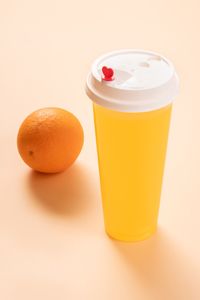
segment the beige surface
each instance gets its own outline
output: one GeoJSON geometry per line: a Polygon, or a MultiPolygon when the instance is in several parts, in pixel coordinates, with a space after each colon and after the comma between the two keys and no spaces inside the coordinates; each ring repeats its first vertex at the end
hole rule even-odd
{"type": "Polygon", "coordinates": [[[111,0],[94,1],[43,1],[1,0],[0,5],[0,99],[1,103],[0,136],[0,299],[5,300],[59,299],[116,300],[195,300],[200,299],[200,287],[199,283],[200,269],[200,192],[199,188],[200,150],[199,132],[200,120],[200,95],[199,82],[200,62],[199,58],[200,46],[198,39],[200,22],[199,13],[200,6],[198,0],[139,1],[125,0],[120,2],[111,0]],[[84,82],[91,63],[98,55],[111,50],[131,47],[144,48],[160,52],[170,58],[175,64],[181,80],[181,92],[174,106],[159,222],[160,226],[157,234],[149,240],[135,244],[125,244],[112,241],[104,234],[100,199],[91,105],[84,93],[84,82]],[[59,106],[70,110],[78,116],[83,125],[85,133],[85,145],[78,161],[68,172],[51,177],[34,174],[23,164],[16,150],[16,136],[19,125],[25,116],[35,109],[47,106],[59,106]]]}

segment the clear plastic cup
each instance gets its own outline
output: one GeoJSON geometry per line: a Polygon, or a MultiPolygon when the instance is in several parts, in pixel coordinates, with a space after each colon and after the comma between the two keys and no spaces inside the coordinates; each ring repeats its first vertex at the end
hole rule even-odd
{"type": "Polygon", "coordinates": [[[149,237],[156,231],[157,223],[167,143],[172,103],[178,92],[178,79],[173,66],[170,61],[158,54],[146,51],[134,50],[123,50],[110,53],[101,57],[94,62],[92,70],[87,79],[86,92],[93,101],[94,116],[102,198],[106,232],[114,239],[125,241],[138,241],[149,237]],[[102,71],[103,66],[114,71],[113,77],[105,77],[102,71]]]}

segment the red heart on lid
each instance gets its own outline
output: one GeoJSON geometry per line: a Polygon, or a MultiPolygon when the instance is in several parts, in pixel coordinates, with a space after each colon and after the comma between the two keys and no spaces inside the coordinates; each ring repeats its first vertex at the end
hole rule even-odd
{"type": "Polygon", "coordinates": [[[102,71],[105,77],[103,79],[108,81],[112,80],[112,78],[114,74],[114,72],[112,68],[109,68],[105,66],[103,68],[102,66],[102,71]]]}

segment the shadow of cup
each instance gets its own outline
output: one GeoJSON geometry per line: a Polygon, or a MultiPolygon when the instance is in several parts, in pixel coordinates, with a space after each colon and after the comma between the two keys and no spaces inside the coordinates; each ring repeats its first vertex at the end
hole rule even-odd
{"type": "Polygon", "coordinates": [[[174,299],[187,300],[192,299],[197,300],[196,293],[198,285],[198,275],[199,273],[195,266],[194,262],[185,255],[184,250],[180,248],[180,245],[177,245],[174,240],[169,237],[164,230],[158,229],[157,233],[149,239],[141,242],[133,243],[126,243],[118,242],[113,240],[112,245],[122,258],[131,275],[137,276],[148,296],[148,299],[160,299],[165,300],[174,299]],[[195,274],[193,278],[191,278],[191,274],[195,274]]]}
{"type": "Polygon", "coordinates": [[[96,192],[96,182],[94,181],[94,177],[90,170],[79,164],[75,164],[63,173],[53,174],[45,174],[33,171],[29,174],[28,181],[31,191],[37,204],[42,205],[44,209],[54,214],[66,216],[70,216],[85,213],[89,208],[95,204],[96,192]]]}

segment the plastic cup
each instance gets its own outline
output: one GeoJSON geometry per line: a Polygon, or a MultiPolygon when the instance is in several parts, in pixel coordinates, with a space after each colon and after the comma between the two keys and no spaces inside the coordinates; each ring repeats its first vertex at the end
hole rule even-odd
{"type": "Polygon", "coordinates": [[[132,50],[123,50],[110,53],[101,57],[94,62],[92,70],[87,79],[86,92],[93,101],[93,105],[99,168],[105,227],[107,234],[115,239],[125,241],[136,241],[146,239],[156,231],[163,175],[172,105],[174,99],[178,92],[178,79],[173,66],[170,61],[158,54],[146,51],[132,50]],[[105,66],[112,69],[114,73],[112,78],[106,78],[102,71],[105,66]]]}

